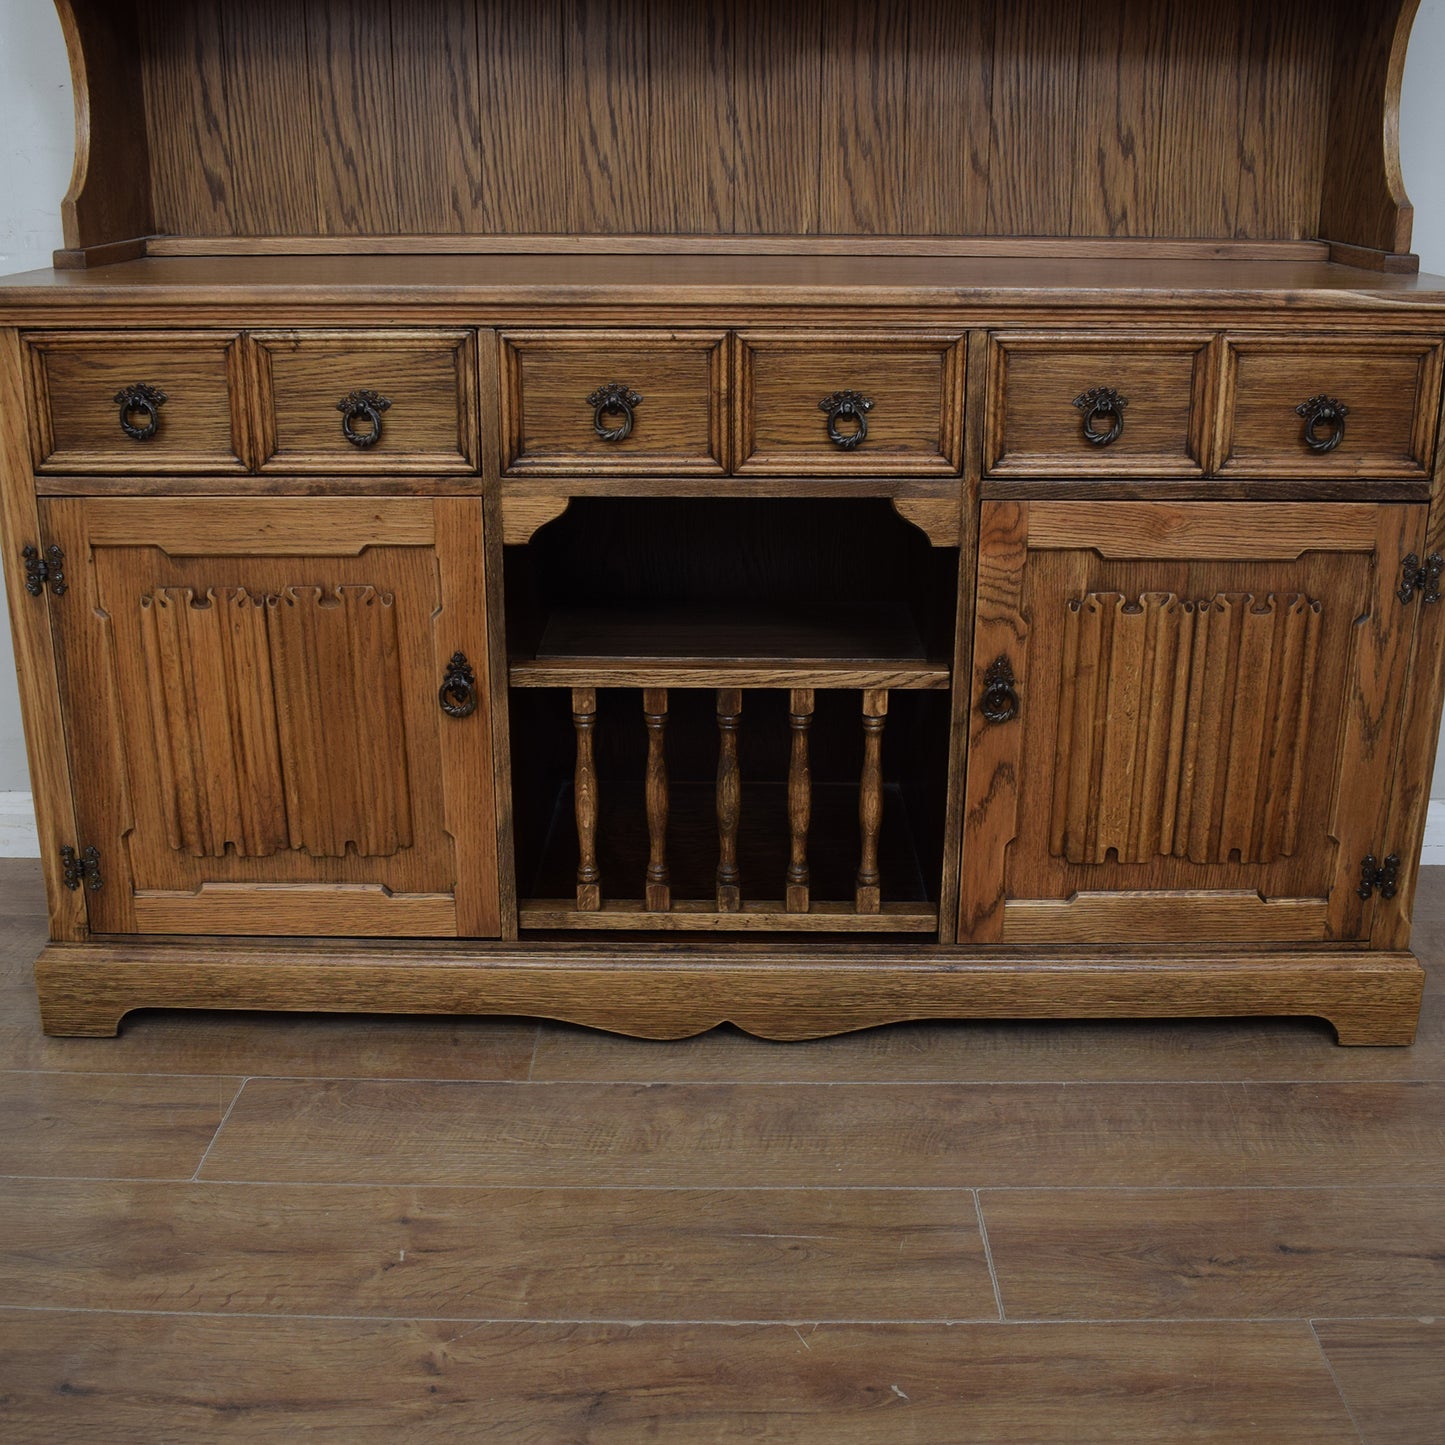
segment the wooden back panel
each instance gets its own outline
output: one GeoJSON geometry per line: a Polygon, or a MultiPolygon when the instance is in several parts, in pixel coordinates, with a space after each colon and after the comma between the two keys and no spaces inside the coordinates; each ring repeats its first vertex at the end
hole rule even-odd
{"type": "Polygon", "coordinates": [[[735,0],[57,0],[72,40],[84,151],[96,147],[69,203],[72,248],[134,237],[148,178],[152,232],[200,237],[569,234],[1155,237],[1330,240],[1394,251],[1409,245],[1393,137],[1399,66],[1416,0],[1210,0],[735,0]],[[141,132],[127,158],[101,155],[106,137],[141,132]],[[142,85],[118,84],[133,38],[142,85]],[[132,197],[125,212],[99,202],[109,194],[132,197]],[[142,91],[145,126],[132,112],[142,91]]]}

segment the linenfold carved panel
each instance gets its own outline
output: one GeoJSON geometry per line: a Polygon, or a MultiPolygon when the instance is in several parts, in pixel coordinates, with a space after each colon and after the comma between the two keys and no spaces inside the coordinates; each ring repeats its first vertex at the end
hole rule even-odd
{"type": "Polygon", "coordinates": [[[142,645],[155,746],[170,846],[196,857],[265,857],[290,848],[317,857],[344,857],[349,845],[361,856],[388,856],[413,843],[394,598],[367,585],[343,585],[329,591],[318,586],[291,586],[263,596],[232,586],[198,592],[186,587],[158,588],[140,599],[142,645]]]}
{"type": "Polygon", "coordinates": [[[1322,604],[1302,595],[1223,593],[1192,601],[1167,593],[1146,593],[1136,598],[1100,591],[1066,603],[1050,847],[1053,854],[1074,863],[1141,863],[1163,854],[1202,863],[1269,863],[1296,850],[1322,604]]]}

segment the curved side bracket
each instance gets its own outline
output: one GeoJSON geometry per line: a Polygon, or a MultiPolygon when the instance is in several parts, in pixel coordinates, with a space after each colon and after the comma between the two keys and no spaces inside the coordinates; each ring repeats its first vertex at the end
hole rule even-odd
{"type": "MultiPolygon", "coordinates": [[[[86,250],[122,248],[140,255],[144,239],[154,232],[141,60],[132,8],[93,0],[55,0],[69,59],[74,96],[76,143],[70,186],[60,208],[66,251],[57,253],[57,266],[85,265],[86,250]]],[[[122,259],[111,253],[106,260],[122,259]]]]}
{"type": "Polygon", "coordinates": [[[500,502],[504,545],[522,545],[528,543],[542,527],[562,516],[571,505],[572,499],[569,495],[507,495],[505,490],[500,502]]]}

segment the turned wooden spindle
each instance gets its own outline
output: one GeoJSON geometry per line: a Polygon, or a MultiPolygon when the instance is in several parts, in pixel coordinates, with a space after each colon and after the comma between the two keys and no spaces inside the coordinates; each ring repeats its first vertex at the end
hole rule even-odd
{"type": "Polygon", "coordinates": [[[645,780],[646,808],[649,839],[649,859],[646,872],[645,906],[648,911],[665,912],[671,908],[670,886],[666,839],[669,810],[668,778],[665,753],[665,734],[668,710],[668,691],[664,689],[645,689],[643,693],[644,718],[648,735],[648,749],[645,780]]]}
{"type": "Polygon", "coordinates": [[[854,905],[858,913],[879,913],[881,908],[881,882],[878,864],[878,848],[883,812],[882,741],[888,705],[888,690],[865,690],[863,698],[864,759],[860,784],[859,809],[861,837],[861,854],[854,905]]]}
{"type": "Polygon", "coordinates": [[[576,756],[574,797],[579,856],[577,875],[576,906],[579,911],[595,911],[601,908],[600,872],[597,864],[596,841],[598,810],[598,787],[594,751],[594,733],[596,722],[596,690],[589,688],[572,689],[572,717],[576,738],[576,756]]]}
{"type": "Polygon", "coordinates": [[[787,794],[790,834],[790,858],[786,876],[786,912],[808,913],[810,905],[810,872],[807,859],[807,841],[811,817],[811,777],[809,751],[809,736],[814,708],[814,693],[812,689],[792,689],[790,693],[791,748],[787,794]]]}
{"type": "Polygon", "coordinates": [[[738,836],[741,806],[741,784],[738,759],[738,731],[742,706],[742,692],[737,689],[720,689],[717,693],[716,711],[719,734],[719,756],[716,791],[719,838],[719,861],[716,874],[716,898],[718,912],[741,912],[741,878],[737,855],[738,836]]]}

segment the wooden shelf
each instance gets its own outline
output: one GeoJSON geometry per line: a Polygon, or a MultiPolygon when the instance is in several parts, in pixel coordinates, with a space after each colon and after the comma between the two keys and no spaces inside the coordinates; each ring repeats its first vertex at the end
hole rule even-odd
{"type": "Polygon", "coordinates": [[[945,689],[950,683],[949,664],[927,658],[916,627],[905,608],[894,606],[816,609],[794,608],[785,612],[659,608],[559,610],[550,617],[534,658],[512,660],[509,677],[513,687],[773,687],[945,689]]]}

